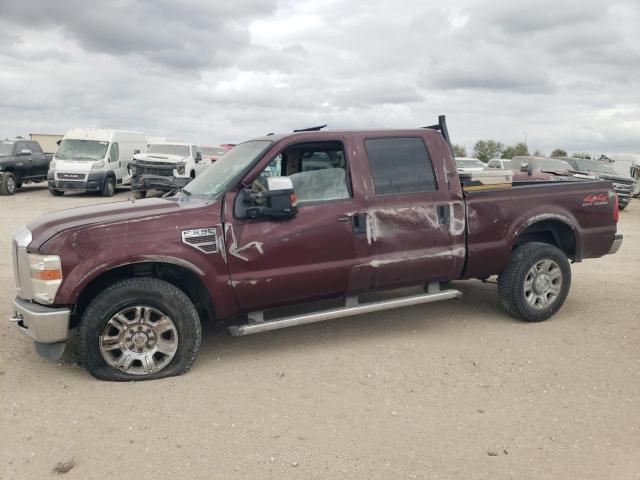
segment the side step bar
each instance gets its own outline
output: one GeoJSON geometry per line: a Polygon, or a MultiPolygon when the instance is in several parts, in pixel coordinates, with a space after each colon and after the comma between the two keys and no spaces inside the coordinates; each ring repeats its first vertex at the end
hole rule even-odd
{"type": "Polygon", "coordinates": [[[463,294],[457,290],[446,290],[434,292],[431,284],[428,291],[433,293],[428,293],[392,299],[359,304],[356,297],[346,297],[345,306],[312,313],[298,315],[265,321],[263,319],[263,312],[252,312],[249,316],[249,323],[242,325],[228,326],[228,333],[233,336],[241,336],[312,323],[367,313],[392,309],[402,307],[434,302],[451,299],[460,298],[463,294]]]}

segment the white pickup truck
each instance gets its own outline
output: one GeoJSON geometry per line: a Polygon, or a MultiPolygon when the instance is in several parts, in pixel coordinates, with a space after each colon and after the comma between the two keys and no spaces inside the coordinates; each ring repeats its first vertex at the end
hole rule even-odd
{"type": "Polygon", "coordinates": [[[135,155],[131,164],[131,172],[132,178],[131,183],[132,189],[136,198],[144,198],[149,190],[171,191],[183,187],[208,166],[208,162],[203,162],[202,154],[199,146],[190,143],[174,142],[158,143],[148,145],[146,153],[135,155]]]}

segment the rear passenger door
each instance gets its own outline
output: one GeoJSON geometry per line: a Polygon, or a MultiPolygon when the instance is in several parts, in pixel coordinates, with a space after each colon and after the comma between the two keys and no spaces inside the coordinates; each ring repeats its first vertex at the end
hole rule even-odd
{"type": "Polygon", "coordinates": [[[450,178],[445,170],[444,158],[450,155],[444,142],[434,142],[434,155],[431,155],[425,137],[408,135],[404,137],[371,137],[363,139],[364,149],[367,155],[373,194],[369,199],[366,212],[367,238],[375,288],[390,288],[432,281],[445,281],[456,277],[462,269],[465,256],[464,236],[465,220],[464,206],[459,186],[450,186],[450,178]],[[431,158],[438,159],[435,169],[431,158]]]}
{"type": "Polygon", "coordinates": [[[48,162],[45,155],[42,151],[38,143],[34,141],[29,141],[29,149],[32,153],[32,159],[30,173],[30,177],[46,177],[48,169],[48,162]]]}

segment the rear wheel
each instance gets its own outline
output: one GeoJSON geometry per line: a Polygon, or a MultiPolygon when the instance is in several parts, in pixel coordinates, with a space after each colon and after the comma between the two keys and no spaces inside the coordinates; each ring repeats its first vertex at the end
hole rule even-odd
{"type": "Polygon", "coordinates": [[[546,320],[558,311],[566,299],[570,288],[571,278],[571,270],[566,254],[556,247],[545,243],[531,242],[515,248],[509,263],[498,279],[498,291],[504,308],[513,316],[532,322],[546,320]]]}
{"type": "Polygon", "coordinates": [[[114,195],[115,189],[115,181],[113,177],[107,177],[104,183],[102,191],[102,196],[106,197],[110,197],[114,195]]]}
{"type": "Polygon", "coordinates": [[[6,172],[3,176],[0,185],[0,195],[13,195],[16,190],[16,183],[15,176],[11,172],[6,172]]]}
{"type": "Polygon", "coordinates": [[[64,195],[64,191],[50,188],[49,190],[51,195],[56,196],[60,196],[64,195]]]}
{"type": "Polygon", "coordinates": [[[195,307],[183,291],[171,284],[155,278],[135,278],[116,283],[102,292],[92,301],[83,314],[79,331],[79,349],[81,360],[92,375],[100,379],[120,381],[153,379],[183,374],[191,368],[199,349],[201,338],[200,321],[195,307]]]}

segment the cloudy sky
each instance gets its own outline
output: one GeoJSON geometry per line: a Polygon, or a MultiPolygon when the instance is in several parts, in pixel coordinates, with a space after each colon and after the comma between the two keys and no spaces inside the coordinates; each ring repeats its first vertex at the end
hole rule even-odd
{"type": "Polygon", "coordinates": [[[133,129],[152,135],[178,137],[205,144],[236,142],[261,134],[326,123],[332,128],[411,127],[434,123],[438,113],[447,114],[452,140],[470,147],[477,138],[492,138],[509,144],[524,140],[525,131],[530,149],[548,152],[559,146],[572,151],[640,152],[640,0],[478,0],[435,1],[425,0],[319,0],[309,1],[247,0],[186,0],[176,1],[112,0],[104,3],[81,0],[0,0],[0,137],[32,133],[63,133],[70,127],[91,126],[133,129]]]}

